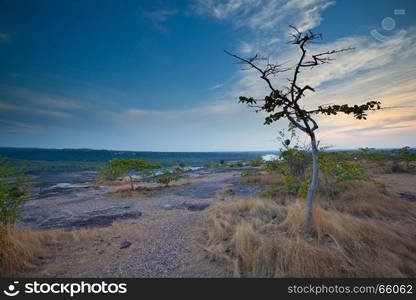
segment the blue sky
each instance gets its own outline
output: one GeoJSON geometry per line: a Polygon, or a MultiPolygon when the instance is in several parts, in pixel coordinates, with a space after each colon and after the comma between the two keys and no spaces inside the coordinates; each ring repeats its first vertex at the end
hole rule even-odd
{"type": "MultiPolygon", "coordinates": [[[[389,107],[400,107],[370,114],[368,121],[357,122],[348,117],[322,118],[318,136],[322,143],[336,148],[416,146],[415,82],[416,64],[416,1],[281,0],[167,1],[59,1],[2,1],[0,5],[0,146],[168,151],[203,151],[270,150],[277,148],[276,132],[287,124],[283,121],[267,127],[263,125],[263,116],[252,112],[237,102],[239,95],[263,97],[267,89],[255,73],[242,70],[223,50],[228,50],[247,56],[260,53],[291,65],[298,52],[287,43],[290,23],[305,30],[323,33],[324,40],[311,47],[313,51],[355,46],[356,50],[339,56],[334,63],[304,73],[304,82],[316,87],[316,93],[305,99],[307,107],[327,103],[361,103],[376,98],[389,107]]],[[[276,84],[285,84],[283,80],[276,79],[276,84]]]]}

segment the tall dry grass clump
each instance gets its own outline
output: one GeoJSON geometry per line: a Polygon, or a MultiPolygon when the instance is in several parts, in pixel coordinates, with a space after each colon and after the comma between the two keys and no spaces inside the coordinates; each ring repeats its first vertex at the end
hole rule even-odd
{"type": "Polygon", "coordinates": [[[10,277],[14,276],[24,269],[33,267],[36,262],[39,258],[48,256],[52,246],[56,244],[63,239],[68,239],[73,238],[73,234],[69,232],[65,232],[61,230],[36,230],[13,226],[10,226],[6,231],[0,244],[0,277],[10,277]]]}
{"type": "Polygon", "coordinates": [[[362,199],[363,188],[359,189],[356,183],[352,183],[355,192],[350,200],[340,199],[331,203],[324,199],[318,199],[314,212],[313,229],[307,232],[303,231],[305,209],[303,200],[292,199],[285,206],[276,200],[259,198],[239,199],[230,197],[223,200],[218,200],[216,204],[207,214],[208,229],[206,250],[210,259],[225,266],[231,275],[239,277],[411,277],[416,276],[416,212],[414,204],[390,197],[381,197],[383,193],[375,188],[373,196],[362,199]]]}

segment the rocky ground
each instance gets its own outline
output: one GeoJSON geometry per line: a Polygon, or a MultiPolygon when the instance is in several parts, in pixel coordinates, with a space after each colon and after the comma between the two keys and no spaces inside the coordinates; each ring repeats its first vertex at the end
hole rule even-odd
{"type": "Polygon", "coordinates": [[[25,271],[24,276],[73,277],[208,277],[223,276],[222,271],[214,269],[203,262],[203,246],[199,244],[203,220],[203,211],[209,207],[213,199],[223,191],[243,197],[253,195],[262,188],[240,184],[240,173],[248,168],[218,168],[216,169],[202,169],[185,173],[181,181],[168,187],[136,183],[137,190],[133,192],[128,191],[127,187],[120,192],[121,185],[101,185],[85,184],[71,185],[59,184],[39,191],[22,209],[20,224],[34,228],[59,228],[76,232],[76,238],[51,246],[51,254],[47,257],[41,257],[35,268],[25,271]]]}
{"type": "MultiPolygon", "coordinates": [[[[204,211],[212,205],[213,200],[224,194],[232,194],[239,199],[256,194],[264,187],[241,184],[241,172],[250,168],[216,168],[191,171],[182,174],[182,180],[167,187],[155,184],[135,183],[136,191],[129,191],[129,183],[98,185],[92,183],[56,184],[39,189],[26,204],[21,211],[20,225],[32,228],[60,230],[61,239],[48,245],[48,255],[39,258],[34,267],[24,271],[20,276],[37,277],[220,277],[229,276],[219,265],[206,263],[204,232],[204,211]]],[[[382,174],[374,175],[374,179],[385,183],[388,190],[412,202],[416,201],[416,194],[414,177],[407,174],[382,174]]]]}

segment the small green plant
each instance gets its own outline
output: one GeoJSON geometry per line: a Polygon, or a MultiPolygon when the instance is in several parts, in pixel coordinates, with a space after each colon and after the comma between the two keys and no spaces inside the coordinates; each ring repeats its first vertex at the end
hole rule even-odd
{"type": "Polygon", "coordinates": [[[306,147],[299,146],[299,138],[296,133],[295,126],[289,123],[288,128],[285,132],[284,130],[279,131],[278,139],[281,145],[279,158],[280,160],[280,171],[285,175],[289,175],[289,174],[298,178],[301,180],[305,180],[305,173],[309,163],[310,158],[306,147]]]}
{"type": "Polygon", "coordinates": [[[376,186],[380,188],[380,189],[383,193],[387,193],[387,187],[385,183],[383,182],[378,181],[374,183],[376,184],[376,186]]]}
{"type": "Polygon", "coordinates": [[[298,178],[290,174],[289,174],[283,177],[283,186],[288,195],[296,196],[302,198],[306,198],[307,194],[308,187],[310,183],[309,180],[301,180],[298,178]]]}
{"type": "Polygon", "coordinates": [[[29,181],[29,177],[24,174],[23,168],[15,166],[7,159],[4,158],[0,158],[0,241],[2,240],[6,231],[8,226],[13,224],[18,218],[18,208],[22,206],[26,202],[29,197],[30,186],[29,181]]]}
{"type": "Polygon", "coordinates": [[[261,192],[262,197],[266,198],[267,199],[272,199],[276,196],[276,192],[269,189],[266,189],[261,192]]]}
{"type": "Polygon", "coordinates": [[[156,182],[160,184],[163,184],[168,187],[171,182],[180,180],[181,177],[178,175],[165,175],[156,179],[156,182]]]}
{"type": "Polygon", "coordinates": [[[262,165],[263,163],[263,162],[262,158],[257,158],[253,159],[249,161],[249,165],[252,167],[258,167],[262,165]]]}
{"type": "Polygon", "coordinates": [[[136,159],[122,159],[114,158],[104,164],[103,164],[98,167],[98,173],[100,174],[101,178],[113,180],[118,178],[124,175],[126,175],[130,178],[131,190],[134,190],[134,186],[133,181],[132,172],[136,173],[139,172],[143,175],[148,177],[154,174],[150,170],[158,169],[162,168],[162,165],[158,163],[150,163],[145,159],[138,158],[136,159]]]}
{"type": "Polygon", "coordinates": [[[107,162],[101,164],[97,166],[97,171],[99,178],[101,178],[109,180],[114,180],[120,177],[125,173],[124,169],[118,166],[111,165],[111,164],[107,162]]]}
{"type": "Polygon", "coordinates": [[[282,170],[282,165],[279,161],[275,160],[271,160],[273,161],[266,161],[264,164],[264,170],[268,173],[273,173],[277,172],[279,173],[283,173],[282,170]]]}
{"type": "Polygon", "coordinates": [[[319,160],[319,165],[324,174],[331,179],[335,180],[335,182],[339,182],[349,180],[362,180],[366,181],[370,180],[370,178],[363,168],[352,162],[334,159],[334,157],[322,155],[319,160]]]}
{"type": "Polygon", "coordinates": [[[184,171],[181,167],[177,167],[173,169],[173,173],[182,173],[184,171]]]}
{"type": "Polygon", "coordinates": [[[246,177],[252,175],[258,174],[260,172],[257,170],[246,170],[248,171],[243,171],[239,174],[243,177],[246,177]]]}
{"type": "Polygon", "coordinates": [[[409,171],[410,170],[415,167],[410,163],[416,162],[416,152],[412,152],[410,147],[407,146],[402,148],[399,151],[399,160],[405,162],[407,170],[409,171]]]}

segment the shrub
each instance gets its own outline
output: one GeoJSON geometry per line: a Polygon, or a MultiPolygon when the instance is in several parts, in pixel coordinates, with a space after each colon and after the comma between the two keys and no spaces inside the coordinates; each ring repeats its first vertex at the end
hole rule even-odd
{"type": "Polygon", "coordinates": [[[226,166],[230,167],[244,167],[244,163],[242,161],[238,161],[238,162],[231,163],[226,166]]]}
{"type": "Polygon", "coordinates": [[[371,178],[365,172],[364,168],[360,167],[354,163],[342,160],[337,160],[330,156],[321,155],[319,159],[319,164],[320,168],[325,175],[331,179],[335,180],[337,182],[348,180],[363,180],[367,181],[371,178]]]}
{"type": "Polygon", "coordinates": [[[182,168],[178,167],[177,167],[173,169],[173,173],[180,173],[184,171],[182,168]]]}
{"type": "Polygon", "coordinates": [[[271,160],[273,161],[266,161],[264,164],[264,168],[267,173],[284,173],[282,170],[282,163],[276,160],[271,160]]]}
{"type": "Polygon", "coordinates": [[[110,180],[114,180],[120,177],[124,174],[125,174],[125,170],[122,168],[113,166],[107,162],[97,166],[97,171],[99,178],[110,180]]]}
{"type": "Polygon", "coordinates": [[[416,153],[411,151],[410,147],[404,147],[399,150],[399,159],[404,162],[405,162],[407,170],[409,171],[415,167],[410,163],[416,162],[416,153]]]}
{"type": "Polygon", "coordinates": [[[158,163],[150,163],[145,159],[122,159],[114,158],[109,161],[99,166],[98,171],[101,178],[113,180],[119,178],[120,176],[127,175],[129,176],[131,185],[131,190],[134,190],[133,179],[130,172],[141,172],[142,175],[150,176],[154,173],[148,171],[162,168],[162,165],[158,163]]]}
{"type": "Polygon", "coordinates": [[[156,181],[161,184],[168,186],[171,182],[180,180],[181,177],[178,175],[173,176],[171,175],[164,175],[164,176],[157,178],[156,181]]]}
{"type": "Polygon", "coordinates": [[[28,182],[29,177],[24,175],[24,172],[22,168],[14,166],[10,161],[4,158],[0,158],[0,239],[2,240],[8,226],[14,223],[19,216],[17,211],[25,202],[28,199],[30,186],[28,182]]]}
{"type": "Polygon", "coordinates": [[[246,170],[248,171],[243,171],[239,174],[243,177],[251,176],[254,175],[259,174],[259,170],[246,170]]]}
{"type": "Polygon", "coordinates": [[[253,167],[258,167],[262,165],[263,163],[263,162],[262,158],[257,158],[253,159],[249,161],[249,165],[253,167]]]}
{"type": "Polygon", "coordinates": [[[287,131],[280,130],[278,139],[281,145],[279,159],[280,159],[277,163],[276,161],[268,165],[273,168],[273,167],[285,175],[291,175],[305,181],[306,175],[306,170],[309,164],[310,159],[310,155],[307,148],[299,145],[299,139],[296,133],[294,125],[289,124],[287,131]],[[289,136],[286,134],[289,133],[289,136]]]}

